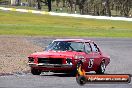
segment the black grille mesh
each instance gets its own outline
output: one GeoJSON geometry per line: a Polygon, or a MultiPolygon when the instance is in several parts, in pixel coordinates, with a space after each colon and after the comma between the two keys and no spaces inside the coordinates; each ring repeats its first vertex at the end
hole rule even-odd
{"type": "Polygon", "coordinates": [[[62,58],[38,58],[38,63],[53,64],[62,64],[62,58]]]}

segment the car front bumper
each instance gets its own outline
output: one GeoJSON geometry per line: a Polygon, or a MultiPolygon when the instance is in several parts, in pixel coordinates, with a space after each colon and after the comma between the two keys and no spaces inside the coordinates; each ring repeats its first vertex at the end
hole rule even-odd
{"type": "Polygon", "coordinates": [[[31,67],[38,67],[51,68],[72,68],[73,66],[73,64],[49,64],[41,63],[37,64],[33,63],[29,63],[27,64],[31,67]]]}

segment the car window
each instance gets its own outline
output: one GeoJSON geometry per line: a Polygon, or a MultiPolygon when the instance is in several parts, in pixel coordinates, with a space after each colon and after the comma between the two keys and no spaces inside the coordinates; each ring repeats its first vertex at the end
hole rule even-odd
{"type": "Polygon", "coordinates": [[[84,51],[84,44],[82,43],[73,42],[73,44],[72,42],[70,46],[76,51],[84,51]]]}
{"type": "Polygon", "coordinates": [[[46,50],[50,50],[59,51],[70,51],[68,50],[72,51],[83,52],[84,50],[84,43],[80,42],[76,42],[66,41],[55,41],[53,42],[48,46],[46,50]]]}
{"type": "Polygon", "coordinates": [[[92,43],[90,43],[91,47],[93,52],[99,52],[99,51],[96,44],[92,43]]]}
{"type": "Polygon", "coordinates": [[[86,53],[90,53],[92,51],[89,43],[86,43],[85,46],[85,51],[86,53]]]}

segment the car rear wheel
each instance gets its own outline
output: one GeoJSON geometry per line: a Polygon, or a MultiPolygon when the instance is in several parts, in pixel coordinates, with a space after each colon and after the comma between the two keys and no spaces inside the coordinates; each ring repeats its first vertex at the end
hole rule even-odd
{"type": "Polygon", "coordinates": [[[105,61],[102,61],[97,71],[96,70],[96,74],[104,74],[106,66],[105,63],[105,61]]]}
{"type": "Polygon", "coordinates": [[[40,75],[41,73],[41,71],[37,69],[33,69],[32,67],[31,72],[33,75],[40,75]]]}

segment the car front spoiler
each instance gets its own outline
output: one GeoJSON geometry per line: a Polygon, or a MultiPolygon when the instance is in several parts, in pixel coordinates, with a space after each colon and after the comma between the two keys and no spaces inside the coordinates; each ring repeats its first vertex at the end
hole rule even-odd
{"type": "Polygon", "coordinates": [[[74,65],[70,64],[49,64],[41,63],[37,64],[33,63],[29,63],[27,64],[31,67],[39,67],[52,68],[70,68],[74,65]]]}

